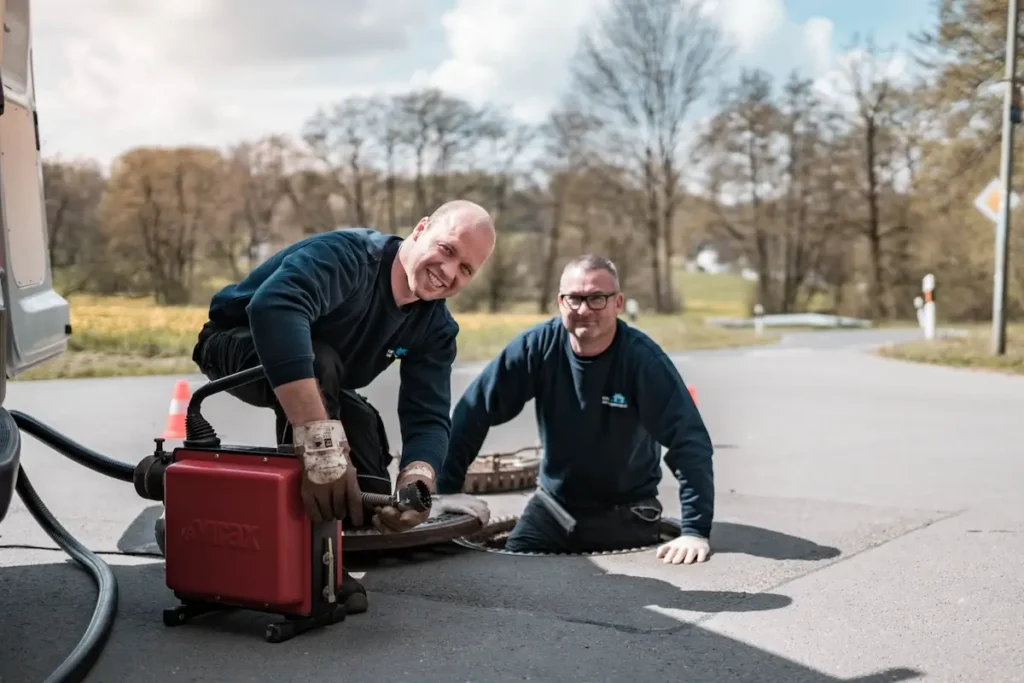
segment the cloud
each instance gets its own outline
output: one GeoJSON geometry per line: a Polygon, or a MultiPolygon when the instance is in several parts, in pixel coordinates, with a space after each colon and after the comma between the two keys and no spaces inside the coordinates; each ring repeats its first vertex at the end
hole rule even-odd
{"type": "MultiPolygon", "coordinates": [[[[506,104],[514,115],[530,119],[542,118],[568,86],[568,67],[582,29],[608,7],[609,0],[564,0],[560,4],[541,0],[455,0],[454,6],[442,17],[449,57],[432,70],[417,73],[417,82],[437,86],[476,102],[490,101],[506,104]]],[[[829,20],[817,17],[800,24],[789,20],[783,0],[709,0],[706,5],[707,15],[721,27],[724,39],[735,47],[734,66],[763,66],[776,74],[796,67],[815,75],[831,59],[833,26],[829,20]]]]}
{"type": "Polygon", "coordinates": [[[421,0],[389,0],[388,4],[364,0],[309,0],[281,13],[282,4],[259,0],[190,0],[145,4],[130,0],[92,0],[88,13],[81,11],[79,0],[35,0],[32,5],[35,71],[43,154],[95,157],[104,162],[132,146],[147,144],[225,144],[234,140],[270,132],[294,132],[317,107],[349,94],[406,87],[407,77],[384,77],[387,56],[409,49],[418,26],[429,19],[429,5],[421,0]]]}
{"type": "Polygon", "coordinates": [[[563,0],[557,3],[545,0],[455,0],[454,6],[441,17],[450,56],[430,72],[417,75],[420,81],[443,89],[477,103],[488,101],[506,103],[514,116],[535,120],[545,115],[566,85],[568,62],[575,49],[580,28],[603,6],[606,0],[563,0]]]}
{"type": "Polygon", "coordinates": [[[861,48],[854,48],[837,56],[829,68],[821,73],[814,81],[815,90],[826,100],[835,104],[847,111],[853,111],[858,107],[854,88],[858,86],[868,91],[874,83],[886,81],[898,87],[909,85],[915,74],[909,59],[905,53],[897,51],[890,53],[880,51],[873,55],[868,50],[861,48]]]}
{"type": "Polygon", "coordinates": [[[735,44],[737,53],[741,59],[755,54],[775,35],[787,25],[786,11],[783,0],[717,0],[713,5],[712,15],[719,22],[725,35],[735,44]]]}

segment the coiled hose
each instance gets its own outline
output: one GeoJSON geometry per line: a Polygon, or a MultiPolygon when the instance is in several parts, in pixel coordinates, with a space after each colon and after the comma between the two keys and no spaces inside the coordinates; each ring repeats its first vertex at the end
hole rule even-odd
{"type": "MultiPolygon", "coordinates": [[[[20,467],[16,485],[16,490],[31,514],[56,544],[89,572],[97,586],[98,595],[91,620],[75,648],[56,670],[46,679],[44,683],[78,683],[84,680],[98,659],[110,635],[118,605],[118,584],[110,566],[67,531],[54,516],[39,497],[26,474],[24,467],[20,467]]],[[[133,481],[134,466],[97,453],[68,438],[38,420],[18,411],[9,411],[19,428],[69,458],[104,475],[128,482],[133,481]]]]}

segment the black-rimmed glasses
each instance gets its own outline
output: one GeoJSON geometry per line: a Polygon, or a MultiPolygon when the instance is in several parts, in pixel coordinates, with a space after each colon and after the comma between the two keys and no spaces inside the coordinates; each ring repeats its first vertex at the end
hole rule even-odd
{"type": "Polygon", "coordinates": [[[594,310],[601,310],[605,308],[610,298],[616,296],[617,292],[612,292],[608,293],[594,293],[585,295],[577,294],[559,294],[560,299],[572,310],[578,310],[585,300],[589,309],[594,310]]]}

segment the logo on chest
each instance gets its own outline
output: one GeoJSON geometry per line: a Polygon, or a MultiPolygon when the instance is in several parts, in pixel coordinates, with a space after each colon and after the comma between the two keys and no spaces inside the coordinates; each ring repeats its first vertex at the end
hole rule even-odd
{"type": "Polygon", "coordinates": [[[629,405],[625,396],[620,393],[616,393],[611,396],[602,396],[601,401],[603,405],[614,408],[627,408],[629,405]]]}
{"type": "Polygon", "coordinates": [[[386,353],[386,358],[390,360],[393,359],[399,359],[405,355],[409,350],[399,345],[396,349],[388,349],[386,353]]]}

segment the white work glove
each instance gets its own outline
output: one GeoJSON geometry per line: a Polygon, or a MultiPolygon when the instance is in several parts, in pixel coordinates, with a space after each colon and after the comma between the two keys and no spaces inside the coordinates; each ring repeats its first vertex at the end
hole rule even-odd
{"type": "Polygon", "coordinates": [[[710,554],[710,545],[708,540],[702,537],[689,535],[682,535],[658,547],[655,555],[667,564],[691,564],[695,562],[700,563],[706,561],[710,554]]]}
{"type": "Polygon", "coordinates": [[[362,525],[363,508],[355,470],[349,460],[349,445],[341,422],[337,420],[324,420],[293,427],[293,445],[302,465],[301,495],[306,512],[314,523],[343,519],[347,510],[353,524],[362,525]]]}
{"type": "Polygon", "coordinates": [[[489,508],[486,502],[478,498],[462,493],[438,495],[433,497],[430,517],[434,517],[444,513],[466,514],[477,517],[485,526],[489,520],[489,508]]]}

